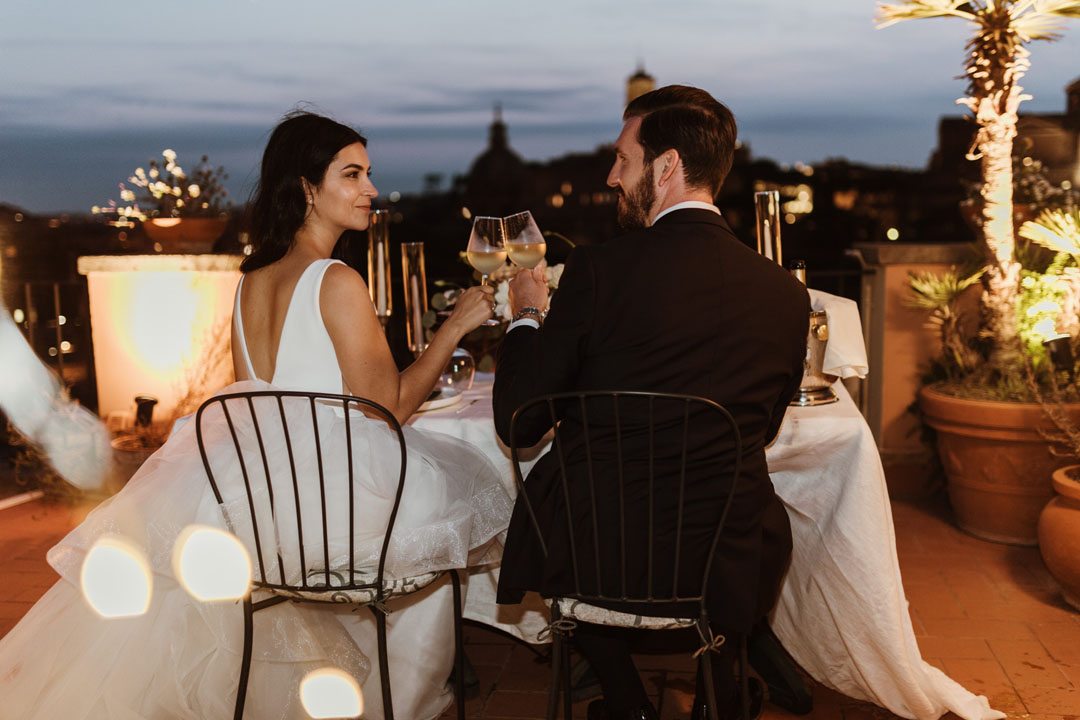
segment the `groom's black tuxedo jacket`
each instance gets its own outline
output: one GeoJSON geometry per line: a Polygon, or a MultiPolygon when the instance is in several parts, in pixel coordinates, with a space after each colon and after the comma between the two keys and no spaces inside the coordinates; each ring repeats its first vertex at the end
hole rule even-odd
{"type": "MultiPolygon", "coordinates": [[[[569,256],[547,320],[540,329],[518,327],[508,333],[499,349],[494,389],[494,411],[497,433],[508,444],[510,417],[525,401],[545,393],[592,390],[638,390],[692,394],[715,400],[731,412],[741,428],[744,454],[740,484],[710,576],[708,604],[712,621],[729,632],[743,632],[771,608],[791,551],[790,525],[767,472],[764,447],[777,434],[786,409],[802,378],[810,306],[807,290],[785,270],[741,244],[720,215],[705,209],[682,209],[660,218],[654,225],[598,246],[578,246],[569,256]]],[[[545,561],[522,503],[516,505],[505,546],[498,596],[499,603],[517,603],[526,589],[549,596],[573,590],[558,461],[553,450],[542,457],[526,479],[526,488],[549,538],[549,556],[545,561]]],[[[717,468],[729,467],[734,449],[707,445],[694,455],[687,477],[690,514],[684,518],[681,582],[700,582],[706,550],[698,528],[713,527],[729,485],[718,480],[717,468]]],[[[626,491],[634,500],[627,528],[630,587],[645,596],[644,538],[649,522],[646,484],[631,472],[626,491]]],[[[578,408],[573,405],[560,410],[572,493],[586,487],[578,408]]],[[[600,535],[613,539],[600,563],[602,580],[619,566],[618,528],[601,519],[600,535]]],[[[518,427],[519,447],[537,443],[551,425],[545,411],[518,427]]],[[[603,504],[618,496],[613,473],[599,472],[597,492],[603,504]]],[[[654,569],[654,589],[670,596],[671,562],[654,569]]],[[[678,468],[673,468],[655,494],[672,502],[677,494],[678,468]]],[[[589,522],[574,522],[578,542],[591,558],[591,528],[589,522]]],[[[659,507],[658,536],[674,535],[674,521],[659,507]]],[[[596,562],[582,562],[587,591],[595,591],[596,562]]],[[[590,425],[610,422],[590,411],[590,425]]],[[[646,408],[629,408],[645,421],[646,408]]],[[[617,589],[605,581],[605,590],[617,595],[617,589]]]]}

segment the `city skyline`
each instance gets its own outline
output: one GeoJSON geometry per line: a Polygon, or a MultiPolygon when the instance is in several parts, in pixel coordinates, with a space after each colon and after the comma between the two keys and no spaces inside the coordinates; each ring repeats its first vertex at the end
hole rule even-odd
{"type": "MultiPolygon", "coordinates": [[[[683,1],[674,12],[643,0],[627,2],[553,0],[540,6],[479,0],[465,6],[413,1],[389,7],[350,0],[326,0],[300,9],[284,0],[191,0],[179,14],[175,8],[117,0],[95,3],[47,0],[0,10],[0,201],[36,212],[83,211],[117,196],[117,183],[168,146],[190,167],[204,153],[230,173],[229,186],[239,202],[246,198],[267,133],[282,114],[302,102],[361,128],[369,138],[376,182],[382,193],[419,191],[425,173],[461,174],[485,147],[493,105],[501,103],[513,147],[526,160],[543,160],[613,141],[619,130],[625,80],[641,61],[659,84],[682,83],[704,87],[732,108],[754,155],[789,164],[839,157],[868,164],[923,168],[935,144],[938,118],[962,113],[953,102],[964,93],[960,73],[968,27],[957,19],[920,20],[876,31],[871,0],[835,0],[820,8],[779,0],[683,1]]],[[[1063,111],[1065,86],[1080,74],[1080,23],[1065,23],[1061,41],[1032,45],[1032,67],[1022,84],[1035,98],[1021,106],[1026,113],[1063,111]]]]}

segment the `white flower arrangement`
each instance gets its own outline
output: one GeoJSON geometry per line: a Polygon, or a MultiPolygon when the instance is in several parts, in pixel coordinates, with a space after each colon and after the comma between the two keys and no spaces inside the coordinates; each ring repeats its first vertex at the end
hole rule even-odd
{"type": "Polygon", "coordinates": [[[95,214],[112,214],[118,216],[114,224],[120,227],[132,227],[135,221],[143,222],[152,218],[217,217],[228,209],[229,204],[225,199],[229,193],[221,183],[228,178],[223,167],[213,168],[205,155],[190,177],[177,162],[177,153],[169,148],[162,151],[163,163],[151,158],[147,170],[139,166],[127,181],[144,192],[139,198],[135,191],[120,183],[120,199],[124,206],[111,199],[105,207],[94,206],[91,210],[95,214]],[[140,202],[153,209],[146,211],[140,207],[140,202]]]}
{"type": "MultiPolygon", "coordinates": [[[[494,298],[496,305],[494,312],[495,319],[507,322],[512,321],[512,315],[509,303],[509,286],[510,282],[516,274],[524,269],[519,266],[507,263],[493,272],[488,276],[488,280],[495,288],[495,294],[494,298]]],[[[461,292],[460,288],[453,288],[434,294],[431,304],[435,310],[442,311],[451,308],[456,302],[457,296],[461,292]]],[[[543,268],[545,281],[550,292],[554,292],[558,287],[564,267],[563,263],[547,266],[546,260],[542,260],[539,267],[543,268]]]]}

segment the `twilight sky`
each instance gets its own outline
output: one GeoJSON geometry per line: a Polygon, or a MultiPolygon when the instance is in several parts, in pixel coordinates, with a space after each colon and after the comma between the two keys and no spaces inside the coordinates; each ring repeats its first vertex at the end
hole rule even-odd
{"type": "MultiPolygon", "coordinates": [[[[873,27],[873,0],[676,0],[396,0],[189,0],[179,3],[127,0],[5,0],[0,6],[0,201],[38,212],[82,211],[118,196],[117,183],[169,146],[187,169],[204,153],[230,171],[229,187],[239,200],[247,196],[267,133],[282,114],[302,102],[362,129],[369,138],[376,183],[383,194],[418,190],[424,172],[463,173],[484,147],[494,101],[502,103],[512,146],[526,159],[544,159],[613,141],[619,130],[625,80],[641,58],[660,84],[683,83],[705,88],[731,107],[754,154],[790,163],[842,157],[867,163],[922,167],[934,146],[938,116],[958,113],[966,23],[956,19],[918,20],[878,31],[873,27]]],[[[1080,75],[1080,22],[1067,23],[1062,41],[1032,45],[1032,68],[1022,84],[1035,99],[1023,105],[1026,112],[1062,112],[1065,86],[1080,75]]]]}

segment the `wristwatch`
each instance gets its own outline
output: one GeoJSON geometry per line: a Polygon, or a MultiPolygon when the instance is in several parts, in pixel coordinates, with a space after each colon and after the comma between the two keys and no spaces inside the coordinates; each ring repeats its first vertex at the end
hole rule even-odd
{"type": "Polygon", "coordinates": [[[542,322],[546,313],[544,313],[540,310],[534,307],[525,307],[518,311],[514,316],[512,321],[516,322],[527,316],[534,316],[538,322],[542,322]]]}

